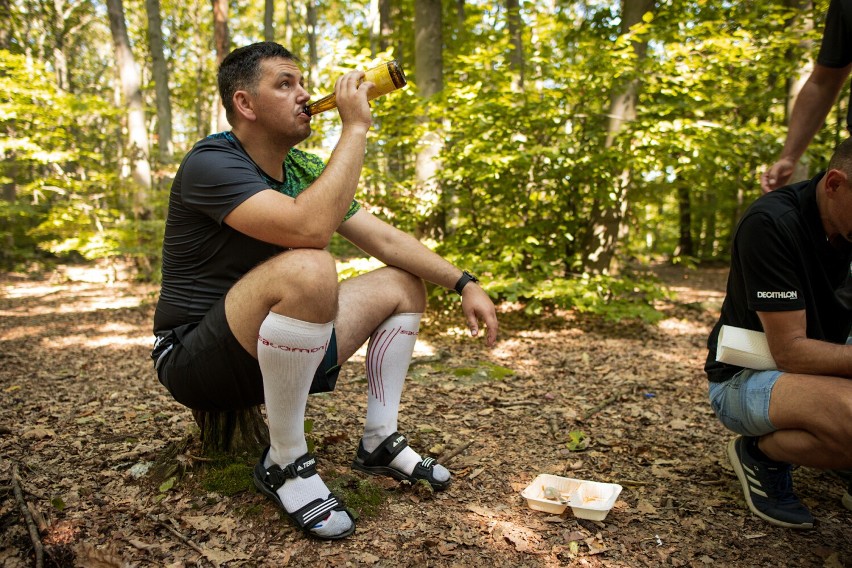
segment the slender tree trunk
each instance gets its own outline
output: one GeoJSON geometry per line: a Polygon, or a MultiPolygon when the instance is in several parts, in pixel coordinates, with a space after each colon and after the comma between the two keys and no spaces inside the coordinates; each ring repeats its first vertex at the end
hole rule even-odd
{"type": "Polygon", "coordinates": [[[380,50],[379,43],[381,35],[381,25],[380,4],[380,0],[370,0],[369,8],[369,12],[367,20],[370,33],[370,51],[374,58],[380,50]]]}
{"type": "Polygon", "coordinates": [[[265,0],[264,7],[264,41],[271,42],[275,40],[274,27],[274,0],[265,0]]]}
{"type": "MultiPolygon", "coordinates": [[[[17,196],[17,162],[12,151],[0,147],[0,172],[10,181],[2,183],[2,199],[10,203],[14,203],[17,196]]],[[[0,0],[0,21],[6,22],[6,25],[0,25],[0,49],[5,50],[10,48],[12,36],[11,31],[11,7],[10,0],[0,0]]],[[[13,232],[9,230],[4,241],[4,251],[11,253],[15,248],[15,241],[13,232]]],[[[11,139],[10,132],[13,128],[7,120],[7,129],[1,134],[11,139]]]]}
{"type": "MultiPolygon", "coordinates": [[[[632,172],[626,166],[614,180],[612,188],[606,195],[596,198],[591,219],[591,229],[587,236],[585,250],[585,268],[595,273],[608,273],[613,269],[617,248],[626,236],[626,216],[629,209],[629,189],[632,182],[632,172]]],[[[640,83],[638,68],[636,77],[613,87],[610,110],[610,116],[605,145],[607,149],[613,147],[616,138],[626,124],[636,118],[636,105],[640,83]]],[[[644,14],[654,9],[654,0],[622,0],[622,13],[621,34],[627,34],[632,26],[640,22],[644,14]]],[[[647,45],[645,41],[632,41],[638,67],[644,58],[647,45]]]]}
{"type": "MultiPolygon", "coordinates": [[[[209,102],[209,94],[205,85],[205,77],[207,73],[205,62],[206,55],[209,51],[209,38],[202,31],[204,27],[202,22],[207,18],[206,4],[205,0],[194,0],[193,10],[193,27],[194,31],[192,49],[195,64],[194,99],[196,138],[202,138],[210,132],[212,120],[208,113],[210,107],[209,102]]],[[[215,100],[219,100],[218,95],[215,100]]]]}
{"type": "Polygon", "coordinates": [[[11,27],[12,19],[11,4],[10,0],[0,0],[0,22],[4,22],[4,24],[0,26],[0,49],[9,49],[12,37],[12,31],[11,27]]]}
{"type": "MultiPolygon", "coordinates": [[[[415,0],[415,75],[420,97],[424,100],[424,105],[428,108],[430,98],[443,90],[442,25],[442,8],[440,0],[415,0]]],[[[439,156],[443,146],[440,124],[428,121],[428,113],[419,119],[424,126],[415,163],[415,177],[419,202],[423,207],[422,212],[424,220],[417,229],[418,236],[439,236],[444,233],[445,220],[441,218],[440,208],[441,194],[435,177],[439,164],[439,156]]]]}
{"type": "Polygon", "coordinates": [[[66,52],[66,39],[68,36],[68,31],[66,27],[66,13],[67,7],[63,0],[53,0],[50,8],[53,21],[50,24],[51,33],[53,41],[53,64],[57,82],[57,86],[61,91],[70,92],[70,84],[68,60],[66,52]]]}
{"type": "Polygon", "coordinates": [[[694,256],[694,246],[691,229],[692,219],[691,197],[689,189],[682,179],[678,179],[678,186],[677,190],[678,196],[679,224],[679,236],[678,245],[675,252],[675,256],[682,257],[690,257],[694,256]]]}
{"type": "Polygon", "coordinates": [[[160,5],[160,0],[146,0],[145,5],[148,18],[148,28],[149,48],[152,60],[152,70],[155,88],[157,116],[158,148],[159,161],[164,164],[170,162],[173,154],[172,133],[172,116],[169,83],[169,72],[164,53],[164,46],[160,5]]]}
{"type": "Polygon", "coordinates": [[[717,194],[713,191],[708,191],[703,194],[701,211],[705,212],[700,237],[700,242],[701,258],[707,259],[714,258],[723,250],[727,250],[729,247],[719,245],[717,233],[717,220],[716,216],[717,206],[717,194]]]}
{"type": "Polygon", "coordinates": [[[316,86],[318,75],[318,68],[317,31],[317,10],[314,0],[308,0],[306,7],[307,37],[308,49],[309,84],[312,88],[316,86]]]}
{"type": "Polygon", "coordinates": [[[148,192],[151,186],[151,174],[149,160],[149,151],[139,70],[132,53],[126,26],[122,0],[107,0],[110,27],[114,43],[115,59],[118,70],[124,102],[127,108],[128,154],[131,166],[132,176],[136,189],[133,206],[134,212],[138,219],[147,217],[149,210],[148,192]]]}
{"type": "MultiPolygon", "coordinates": [[[[789,33],[795,37],[801,38],[799,45],[805,58],[803,62],[792,50],[786,54],[789,69],[793,70],[791,76],[787,80],[787,103],[785,111],[785,123],[788,124],[796,101],[801,90],[813,69],[814,62],[812,56],[813,40],[808,36],[814,30],[813,5],[811,0],[785,0],[785,5],[789,7],[794,15],[788,22],[789,33]]],[[[797,163],[789,182],[789,184],[809,178],[809,164],[807,154],[797,163]]]]}
{"type": "MultiPolygon", "coordinates": [[[[213,12],[214,30],[214,42],[217,58],[217,64],[221,64],[224,59],[230,50],[230,42],[228,24],[228,0],[211,0],[213,12]]],[[[217,131],[227,131],[229,127],[224,108],[220,99],[217,114],[217,131]]]]}
{"type": "Polygon", "coordinates": [[[292,11],[290,0],[283,1],[284,11],[284,46],[293,51],[293,27],[291,15],[292,11]]]}
{"type": "Polygon", "coordinates": [[[522,92],[524,86],[525,64],[523,41],[523,23],[521,18],[519,0],[506,0],[507,18],[508,30],[512,49],[509,60],[512,69],[514,73],[512,84],[514,92],[522,92]]]}

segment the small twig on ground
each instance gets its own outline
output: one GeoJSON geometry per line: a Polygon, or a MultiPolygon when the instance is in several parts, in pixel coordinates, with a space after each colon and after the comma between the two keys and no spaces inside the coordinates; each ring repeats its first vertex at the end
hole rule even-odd
{"type": "Polygon", "coordinates": [[[12,470],[12,485],[17,502],[22,515],[25,520],[34,549],[35,555],[35,568],[43,568],[43,556],[44,552],[42,543],[36,526],[23,495],[23,492],[20,485],[20,479],[18,473],[18,467],[16,463],[12,470]]]}
{"type": "Polygon", "coordinates": [[[534,401],[493,401],[488,404],[497,407],[509,407],[532,406],[538,406],[542,403],[534,401]]]}
{"type": "Polygon", "coordinates": [[[444,465],[448,464],[452,459],[466,450],[473,442],[473,439],[468,441],[455,449],[444,455],[442,455],[438,458],[438,462],[444,465]]]}
{"type": "Polygon", "coordinates": [[[145,513],[150,519],[166,529],[201,555],[198,564],[201,564],[200,560],[206,558],[204,550],[197,544],[169,524],[159,519],[151,513],[145,513]]]}
{"type": "Polygon", "coordinates": [[[216,461],[212,458],[208,458],[192,455],[194,454],[187,453],[182,454],[187,457],[191,460],[197,462],[213,462],[216,461]]]}
{"type": "Polygon", "coordinates": [[[580,417],[580,421],[585,421],[595,414],[612,404],[616,402],[623,396],[629,392],[629,389],[616,392],[616,393],[595,406],[588,410],[580,417]]]}

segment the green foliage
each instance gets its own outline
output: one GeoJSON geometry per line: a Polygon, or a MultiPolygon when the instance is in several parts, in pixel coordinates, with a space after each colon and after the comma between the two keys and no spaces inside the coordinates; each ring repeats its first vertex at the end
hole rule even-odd
{"type": "MultiPolygon", "coordinates": [[[[758,173],[778,155],[785,132],[787,81],[817,49],[827,0],[816,1],[816,30],[803,36],[790,30],[792,18],[805,16],[777,0],[724,3],[689,0],[661,1],[629,31],[621,30],[621,5],[607,1],[521,4],[524,55],[523,88],[516,87],[521,71],[513,67],[504,5],[484,2],[443,3],[443,92],[427,101],[418,97],[413,1],[391,3],[392,27],[381,50],[373,34],[369,3],[316,2],[317,25],[309,30],[304,6],[290,3],[287,14],[276,4],[276,33],[307,64],[312,62],[308,31],[319,39],[308,84],[315,97],[328,92],[341,72],[396,57],[406,71],[410,86],[372,102],[374,119],[358,197],[368,208],[404,230],[430,235],[429,246],[455,263],[479,272],[494,298],[525,303],[531,315],[552,308],[566,308],[618,318],[655,319],[653,304],[664,292],[642,275],[596,275],[586,269],[596,250],[596,223],[604,213],[624,207],[625,223],[613,246],[622,267],[663,259],[684,262],[725,259],[732,230],[747,205],[760,195],[758,173]],[[415,184],[415,160],[427,128],[444,142],[436,179],[440,194],[426,198],[415,184]],[[631,86],[636,88],[636,116],[613,135],[610,129],[611,99],[631,86]],[[694,249],[681,248],[684,214],[694,249]]],[[[158,164],[157,179],[167,180],[148,195],[143,212],[125,172],[122,114],[115,108],[114,73],[108,27],[100,4],[82,0],[60,19],[51,4],[12,3],[9,25],[10,51],[0,51],[0,180],[6,199],[0,201],[0,237],[5,245],[0,260],[5,268],[46,257],[78,256],[87,259],[131,257],[151,275],[157,271],[169,177],[177,164],[158,164]],[[58,88],[63,53],[69,62],[67,83],[58,88]]],[[[211,129],[216,106],[215,63],[209,5],[162,0],[162,14],[170,73],[177,158],[211,129]]],[[[812,171],[821,167],[844,132],[845,96],[804,156],[812,171]]],[[[233,4],[228,23],[234,46],[262,39],[261,4],[233,4]]],[[[313,120],[315,135],[302,146],[328,157],[341,127],[337,113],[326,113],[313,120]]],[[[132,47],[141,66],[149,65],[144,4],[125,3],[132,47]]],[[[346,278],[377,266],[338,241],[332,246],[347,260],[340,272],[346,278]]],[[[153,110],[153,85],[145,84],[146,103],[153,110]]],[[[458,300],[441,292],[442,308],[458,300]]]]}
{"type": "Polygon", "coordinates": [[[533,315],[540,314],[546,308],[574,309],[579,312],[597,315],[617,321],[625,319],[637,319],[651,323],[658,321],[662,316],[654,307],[654,302],[666,298],[666,292],[654,281],[604,275],[593,275],[586,273],[573,278],[550,278],[527,284],[515,280],[499,279],[489,286],[489,290],[512,301],[524,300],[526,313],[533,315]],[[518,285],[525,285],[524,290],[518,285]]]}
{"type": "Polygon", "coordinates": [[[108,153],[112,151],[104,131],[116,117],[114,110],[95,97],[76,96],[57,90],[48,72],[42,65],[0,49],[0,130],[12,134],[0,141],[0,152],[7,157],[0,168],[5,178],[13,182],[15,201],[6,200],[0,208],[0,235],[14,246],[5,253],[6,266],[37,256],[79,254],[87,258],[101,258],[105,251],[114,252],[112,245],[116,237],[109,232],[116,229],[110,221],[123,218],[121,195],[111,191],[118,179],[117,173],[110,173],[108,153]]]}

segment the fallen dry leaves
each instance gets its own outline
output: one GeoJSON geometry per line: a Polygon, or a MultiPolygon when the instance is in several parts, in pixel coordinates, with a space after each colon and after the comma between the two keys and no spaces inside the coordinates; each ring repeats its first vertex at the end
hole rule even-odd
{"type": "MultiPolygon", "coordinates": [[[[0,567],[33,565],[33,546],[9,482],[13,464],[18,466],[26,501],[45,547],[46,566],[128,567],[133,566],[435,566],[442,567],[589,566],[774,566],[835,568],[852,565],[852,514],[840,506],[841,484],[823,472],[801,469],[794,474],[801,496],[820,520],[811,532],[788,531],[763,523],[748,512],[722,449],[729,435],[716,423],[705,400],[704,342],[722,299],[724,270],[661,268],[663,278],[678,294],[677,301],[659,306],[667,315],[659,325],[615,324],[562,312],[531,320],[514,313],[503,313],[500,344],[492,351],[457,331],[462,318],[426,320],[404,399],[399,428],[421,452],[444,457],[455,478],[449,491],[431,496],[389,481],[380,483],[390,495],[376,516],[360,518],[355,536],[331,545],[306,539],[275,511],[274,505],[253,490],[226,497],[204,491],[194,480],[196,461],[186,458],[184,478],[164,492],[148,481],[148,469],[169,443],[184,440],[193,427],[191,413],[170,400],[153,375],[148,358],[153,289],[123,282],[107,286],[95,280],[30,280],[10,275],[0,282],[0,496],[0,567]],[[539,472],[616,483],[625,488],[604,522],[578,520],[569,511],[557,517],[528,509],[519,493],[539,472]]],[[[315,420],[312,435],[320,442],[319,466],[324,478],[348,472],[366,407],[363,359],[346,365],[336,393],[311,398],[307,416],[315,420]]]]}

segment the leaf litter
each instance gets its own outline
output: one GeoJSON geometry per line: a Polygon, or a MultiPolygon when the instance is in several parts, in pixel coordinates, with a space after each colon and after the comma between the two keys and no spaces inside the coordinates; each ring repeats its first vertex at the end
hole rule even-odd
{"type": "MultiPolygon", "coordinates": [[[[748,513],[723,448],[730,435],[715,421],[705,397],[704,344],[723,298],[725,270],[660,267],[656,272],[678,297],[659,306],[666,316],[659,324],[612,323],[566,311],[529,319],[515,312],[502,313],[500,345],[489,351],[479,341],[456,333],[456,318],[426,317],[402,405],[400,427],[417,450],[440,457],[455,478],[448,491],[437,494],[381,478],[369,478],[385,497],[358,519],[358,531],[346,540],[329,544],[307,539],[252,487],[227,496],[204,488],[199,479],[204,466],[191,413],[171,400],[154,376],[148,356],[155,289],[145,284],[62,277],[62,271],[41,279],[11,274],[0,279],[0,496],[0,567],[33,566],[34,543],[12,488],[12,469],[17,465],[24,502],[44,550],[44,566],[298,566],[309,565],[477,567],[552,566],[756,566],[841,568],[852,565],[852,513],[840,506],[841,485],[827,473],[800,467],[794,474],[800,496],[820,520],[814,531],[796,532],[769,525],[748,513]],[[623,485],[623,491],[604,522],[575,519],[569,509],[557,516],[528,509],[520,493],[540,472],[623,485]],[[180,469],[166,479],[153,480],[153,464],[173,447],[186,443],[180,469]]],[[[336,393],[311,397],[307,412],[323,478],[356,486],[363,477],[349,470],[365,412],[363,357],[344,366],[336,393]]]]}

